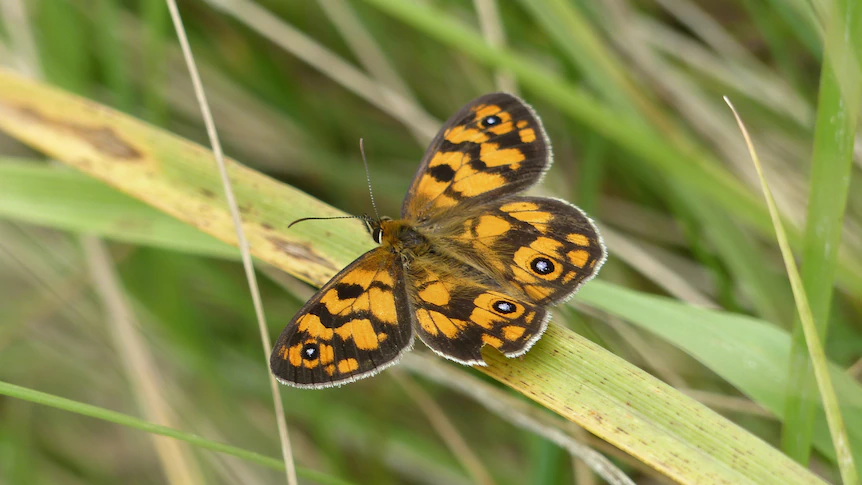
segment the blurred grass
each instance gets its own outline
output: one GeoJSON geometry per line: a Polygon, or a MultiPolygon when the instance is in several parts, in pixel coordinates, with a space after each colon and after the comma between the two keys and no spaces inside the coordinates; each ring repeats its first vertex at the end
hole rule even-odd
{"type": "MultiPolygon", "coordinates": [[[[649,466],[684,483],[760,483],[766,480],[780,480],[789,483],[817,483],[817,479],[760,441],[695,402],[592,343],[554,324],[527,357],[514,361],[486,354],[488,366],[479,370],[644,461],[649,466]]],[[[34,147],[220,239],[235,245],[237,237],[230,226],[228,213],[209,188],[213,182],[202,174],[209,174],[213,156],[194,145],[88,101],[10,76],[0,74],[0,127],[34,147]],[[92,137],[108,125],[112,127],[110,137],[92,137]]],[[[335,212],[330,207],[286,186],[228,160],[228,167],[245,220],[244,229],[254,254],[265,262],[320,286],[368,245],[360,224],[351,224],[337,237],[331,235],[324,241],[314,237],[313,226],[288,231],[278,219],[282,214],[294,219],[299,215],[290,211],[302,206],[314,213],[335,212]],[[281,206],[272,206],[270,200],[281,200],[281,206]]],[[[463,443],[451,451],[464,458],[463,443]]],[[[605,297],[598,299],[606,303],[614,299],[605,297]]]]}
{"type": "MultiPolygon", "coordinates": [[[[509,47],[504,53],[483,47],[471,2],[434,1],[421,31],[389,16],[386,9],[425,13],[420,3],[350,1],[351,8],[432,118],[443,119],[469,99],[494,87],[492,66],[505,66],[520,74],[525,96],[543,116],[556,150],[556,167],[545,183],[633,241],[664,250],[645,252],[725,309],[754,318],[687,312],[684,302],[664,301],[673,313],[637,311],[636,296],[666,291],[656,275],[638,272],[615,246],[600,278],[637,291],[589,298],[609,289],[600,282],[586,286],[580,300],[651,330],[674,346],[647,339],[642,348],[658,347],[646,361],[605,328],[603,313],[586,317],[587,335],[653,373],[674,372],[687,387],[730,396],[746,395],[782,418],[788,400],[798,399],[806,388],[789,371],[792,302],[766,212],[737,132],[721,106],[720,94],[731,94],[754,136],[782,213],[796,228],[805,228],[807,192],[838,198],[839,171],[817,176],[817,140],[830,140],[819,75],[828,23],[808,2],[638,3],[498,2],[509,47]],[[660,225],[643,227],[618,201],[659,216],[660,225]],[[679,5],[698,8],[714,25],[676,9],[679,5]],[[683,240],[669,238],[665,227],[678,227],[683,240]],[[581,25],[580,37],[565,36],[572,25],[581,25]]],[[[247,448],[277,454],[259,351],[240,270],[236,264],[187,253],[202,237],[166,219],[124,227],[119,219],[148,208],[78,175],[37,166],[39,157],[0,137],[0,154],[26,156],[30,165],[3,161],[0,177],[0,251],[0,379],[112,409],[134,412],[97,316],[76,247],[65,231],[91,230],[117,240],[115,255],[163,374],[185,428],[247,448]]],[[[378,202],[393,216],[424,147],[397,120],[208,3],[188,1],[181,5],[229,154],[352,214],[369,210],[356,141],[365,137],[378,202]]],[[[205,141],[161,2],[38,0],[24,3],[45,75],[56,85],[106,103],[198,141],[205,141]]],[[[468,483],[465,473],[385,375],[342,389],[311,394],[285,390],[298,462],[359,483],[468,483]]],[[[158,483],[146,439],[76,417],[0,398],[0,480],[12,483],[114,483],[120,475],[133,483],[158,483]],[[106,463],[106,445],[117,457],[106,463]]],[[[572,483],[569,462],[548,456],[525,435],[444,387],[428,386],[499,483],[572,483]]],[[[817,278],[814,289],[832,294],[830,327],[825,346],[837,372],[862,358],[860,243],[859,157],[850,163],[848,144],[856,129],[846,131],[843,172],[850,179],[844,220],[829,208],[841,229],[836,284],[817,278]]],[[[362,64],[316,3],[263,1],[259,5],[352,65],[362,64]]],[[[201,460],[212,483],[277,483],[280,475],[220,458],[201,460]]],[[[758,417],[726,411],[736,422],[775,446],[805,434],[758,417]]],[[[834,481],[838,471],[819,410],[814,420],[812,468],[834,481]]],[[[302,303],[273,284],[263,285],[274,334],[302,303]]],[[[859,384],[844,375],[835,379],[853,442],[859,426],[859,384]]],[[[22,43],[3,17],[0,40],[0,63],[11,65],[22,43]]],[[[803,272],[829,269],[807,255],[801,229],[795,232],[803,272]]],[[[325,248],[327,233],[339,234],[341,221],[308,228],[325,248]]],[[[625,467],[639,483],[655,472],[625,467]]],[[[207,254],[222,257],[220,242],[207,254]]]]}
{"type": "Polygon", "coordinates": [[[764,194],[775,228],[776,236],[791,284],[797,312],[804,333],[805,341],[828,425],[842,480],[846,484],[860,483],[847,431],[828,366],[828,362],[823,349],[817,325],[814,320],[805,287],[800,274],[773,196],[765,177],[762,166],[748,131],[731,102],[725,98],[735,117],[745,140],[758,174],[764,194]]]}
{"type": "MultiPolygon", "coordinates": [[[[809,203],[804,242],[802,276],[818,338],[822,341],[826,338],[830,319],[833,288],[843,227],[843,223],[850,182],[860,100],[862,100],[862,74],[856,54],[862,47],[862,3],[838,1],[833,6],[832,17],[827,21],[826,46],[820,83],[810,179],[809,203]]],[[[787,420],[782,436],[783,449],[798,462],[808,463],[817,394],[814,383],[815,372],[806,350],[811,337],[806,334],[801,320],[794,327],[794,336],[789,373],[792,377],[791,388],[801,391],[792,395],[787,403],[787,420]]]]}

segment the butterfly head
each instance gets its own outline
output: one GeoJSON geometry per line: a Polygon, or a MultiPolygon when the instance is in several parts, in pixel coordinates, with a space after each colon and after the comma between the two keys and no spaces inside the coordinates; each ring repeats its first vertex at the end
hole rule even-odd
{"type": "Polygon", "coordinates": [[[386,232],[387,223],[393,219],[385,216],[378,218],[369,216],[365,213],[361,218],[365,224],[368,231],[374,241],[379,244],[383,244],[386,232]]]}

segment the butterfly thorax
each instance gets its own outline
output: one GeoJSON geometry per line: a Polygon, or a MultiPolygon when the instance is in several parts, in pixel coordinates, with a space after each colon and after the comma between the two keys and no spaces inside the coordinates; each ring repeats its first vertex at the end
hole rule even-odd
{"type": "Polygon", "coordinates": [[[407,220],[395,220],[384,218],[377,222],[379,225],[379,233],[372,233],[376,240],[382,247],[387,248],[400,255],[404,261],[408,261],[428,253],[431,249],[428,239],[424,236],[407,220]]]}

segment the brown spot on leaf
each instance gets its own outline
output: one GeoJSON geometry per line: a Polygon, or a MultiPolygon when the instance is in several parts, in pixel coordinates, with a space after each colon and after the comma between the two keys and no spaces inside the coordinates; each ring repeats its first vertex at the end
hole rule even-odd
{"type": "Polygon", "coordinates": [[[200,193],[205,197],[211,199],[212,199],[216,198],[216,194],[212,191],[208,189],[201,189],[200,193]]]}
{"type": "Polygon", "coordinates": [[[264,229],[269,230],[273,230],[274,228],[271,224],[267,223],[262,223],[261,225],[264,229]]]}
{"type": "Polygon", "coordinates": [[[320,285],[320,283],[316,281],[316,277],[309,272],[304,271],[300,269],[296,269],[298,270],[294,270],[294,275],[298,278],[304,281],[309,282],[313,284],[320,285]]]}
{"type": "Polygon", "coordinates": [[[131,160],[141,158],[141,153],[128,143],[123,140],[110,128],[105,127],[97,128],[90,128],[86,127],[69,125],[69,129],[76,133],[80,137],[89,143],[95,148],[101,152],[113,157],[131,160]]]}
{"type": "Polygon", "coordinates": [[[286,241],[280,238],[271,236],[266,238],[279,250],[291,257],[310,262],[327,268],[333,271],[338,269],[328,260],[319,255],[308,245],[286,241]]]}
{"type": "Polygon", "coordinates": [[[93,127],[49,118],[30,107],[22,106],[15,109],[20,116],[30,122],[50,125],[58,129],[72,134],[84,141],[100,152],[110,157],[131,160],[141,158],[141,153],[129,143],[116,134],[112,128],[105,126],[93,127]]]}

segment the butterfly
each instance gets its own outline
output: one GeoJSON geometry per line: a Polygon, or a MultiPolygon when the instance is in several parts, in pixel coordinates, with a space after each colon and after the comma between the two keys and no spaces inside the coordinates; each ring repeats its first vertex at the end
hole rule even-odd
{"type": "Polygon", "coordinates": [[[547,307],[565,301],[598,272],[606,257],[605,247],[594,223],[580,209],[560,199],[518,195],[540,181],[552,162],[551,143],[534,109],[517,97],[503,92],[479,96],[452,116],[430,143],[403,202],[400,219],[361,217],[378,246],[362,255],[323,286],[290,321],[274,346],[270,361],[272,373],[282,383],[301,388],[323,388],[337,386],[376,374],[397,362],[413,345],[416,335],[435,353],[465,365],[486,365],[480,352],[487,344],[510,358],[524,355],[542,335],[550,317],[547,307]]]}

